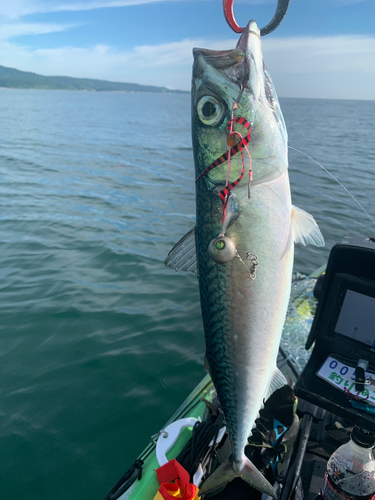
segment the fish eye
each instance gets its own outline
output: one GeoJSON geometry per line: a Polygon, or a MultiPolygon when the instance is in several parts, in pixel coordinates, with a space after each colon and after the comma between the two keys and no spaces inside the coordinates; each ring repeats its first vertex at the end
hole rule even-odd
{"type": "Polygon", "coordinates": [[[203,124],[210,125],[214,125],[218,124],[221,120],[223,116],[224,112],[224,108],[222,104],[212,96],[203,96],[198,102],[197,109],[198,115],[203,124]]]}

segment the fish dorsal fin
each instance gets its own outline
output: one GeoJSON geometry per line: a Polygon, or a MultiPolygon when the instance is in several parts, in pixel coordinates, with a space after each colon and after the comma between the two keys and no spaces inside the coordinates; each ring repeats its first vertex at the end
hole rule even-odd
{"type": "Polygon", "coordinates": [[[274,392],[282,387],[287,384],[287,381],[285,377],[280,370],[276,367],[274,371],[273,375],[268,388],[265,395],[264,400],[267,400],[274,392]]]}
{"type": "Polygon", "coordinates": [[[176,245],[172,248],[164,262],[166,266],[167,266],[177,271],[181,271],[190,272],[198,276],[198,271],[196,250],[195,237],[195,226],[189,232],[182,237],[176,245]]]}
{"type": "Polygon", "coordinates": [[[294,242],[296,243],[300,243],[304,245],[311,244],[321,247],[325,245],[324,238],[313,216],[300,208],[293,206],[292,213],[292,222],[294,242]]]}

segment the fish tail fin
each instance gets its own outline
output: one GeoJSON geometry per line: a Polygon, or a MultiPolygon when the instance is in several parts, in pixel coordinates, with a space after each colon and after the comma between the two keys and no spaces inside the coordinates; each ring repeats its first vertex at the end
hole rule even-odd
{"type": "Polygon", "coordinates": [[[275,490],[269,482],[254,465],[245,455],[244,457],[244,467],[239,474],[241,478],[254,488],[263,493],[265,493],[270,496],[276,500],[277,496],[275,490]]]}
{"type": "Polygon", "coordinates": [[[199,494],[202,495],[225,485],[237,477],[241,477],[245,481],[251,486],[259,491],[263,492],[276,499],[276,492],[267,480],[248,458],[244,454],[242,461],[242,466],[241,470],[235,470],[231,457],[222,464],[208,478],[199,489],[199,494]]]}

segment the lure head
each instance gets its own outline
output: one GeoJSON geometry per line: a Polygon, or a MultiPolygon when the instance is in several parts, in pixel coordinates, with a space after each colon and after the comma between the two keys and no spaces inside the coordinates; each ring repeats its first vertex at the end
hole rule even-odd
{"type": "Polygon", "coordinates": [[[216,262],[221,264],[225,264],[231,261],[236,256],[237,252],[235,245],[232,239],[226,236],[221,235],[211,241],[208,247],[208,252],[210,257],[216,262]]]}
{"type": "MultiPolygon", "coordinates": [[[[227,126],[232,116],[232,110],[235,103],[237,107],[234,111],[234,117],[244,117],[252,126],[249,148],[252,158],[253,184],[277,178],[287,170],[287,132],[277,96],[270,76],[264,65],[261,47],[260,32],[254,20],[249,22],[234,50],[216,51],[204,49],[193,49],[194,58],[192,88],[192,132],[196,171],[196,177],[229,149],[227,126]]],[[[226,185],[227,162],[225,162],[202,177],[210,188],[226,185]]],[[[242,169],[242,156],[238,153],[231,158],[231,169],[230,182],[238,178],[242,169]]],[[[244,136],[248,133],[242,126],[236,123],[233,128],[244,136]]]]}

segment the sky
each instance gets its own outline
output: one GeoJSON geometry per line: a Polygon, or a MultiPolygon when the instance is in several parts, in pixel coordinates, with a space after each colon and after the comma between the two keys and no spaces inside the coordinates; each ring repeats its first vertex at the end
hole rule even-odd
{"type": "MultiPolygon", "coordinates": [[[[169,87],[174,89],[191,90],[192,48],[227,49],[234,48],[239,36],[230,29],[224,18],[221,0],[0,0],[0,65],[47,75],[82,77],[169,87]]],[[[291,0],[286,18],[276,31],[262,38],[264,60],[271,74],[279,97],[359,99],[375,100],[375,0],[291,0]]],[[[243,27],[251,19],[255,19],[260,28],[268,24],[275,12],[277,0],[234,0],[234,11],[237,22],[243,27]]]]}

